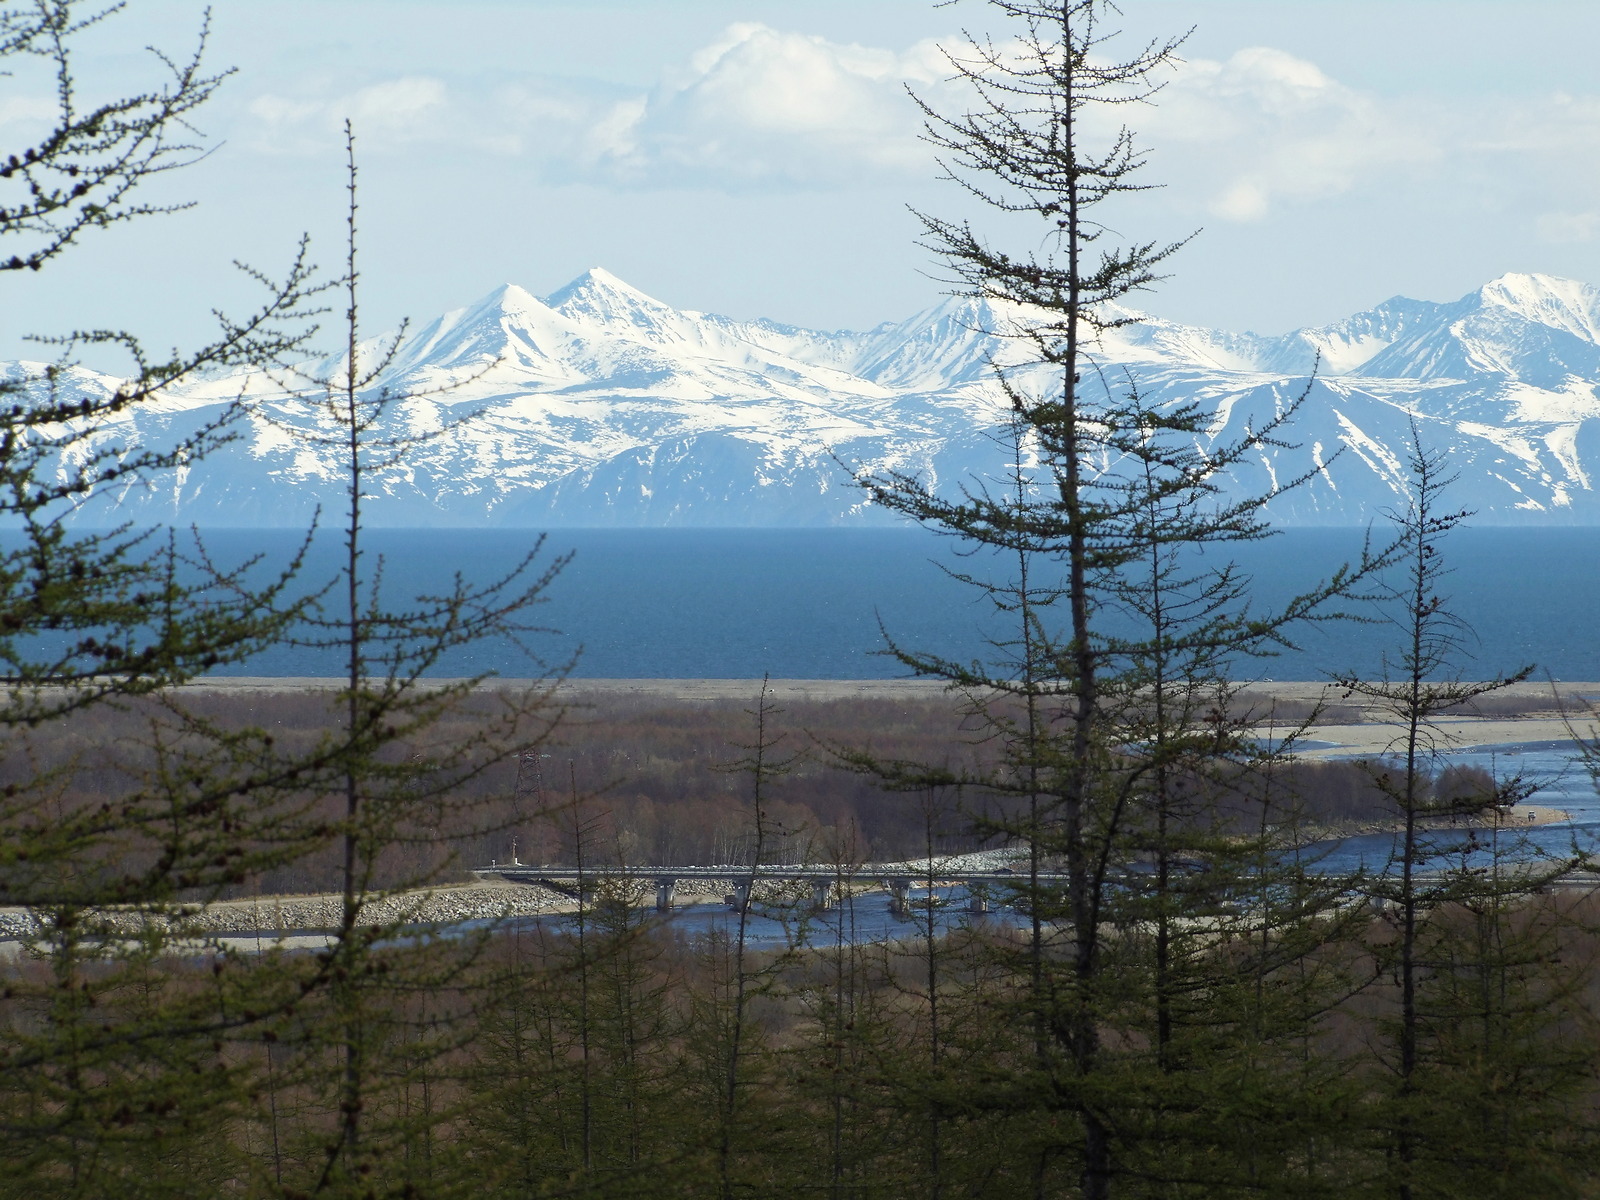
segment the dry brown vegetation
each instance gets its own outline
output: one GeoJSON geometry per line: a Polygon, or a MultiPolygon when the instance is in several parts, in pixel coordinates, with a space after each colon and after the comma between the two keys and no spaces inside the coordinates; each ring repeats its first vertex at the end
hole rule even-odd
{"type": "MultiPolygon", "coordinates": [[[[1303,695],[1275,695],[1268,692],[1244,688],[1232,697],[1229,707],[1230,719],[1265,724],[1270,720],[1281,727],[1306,723],[1312,727],[1357,724],[1379,718],[1370,707],[1345,697],[1335,688],[1330,688],[1327,696],[1319,699],[1303,695]]],[[[1587,710],[1579,697],[1547,687],[1532,684],[1478,696],[1464,703],[1441,708],[1441,715],[1504,719],[1571,716],[1579,720],[1587,710]]]]}
{"type": "MultiPolygon", "coordinates": [[[[578,695],[547,745],[494,763],[426,813],[427,822],[387,848],[380,882],[444,869],[457,872],[510,858],[513,839],[522,861],[555,863],[571,859],[571,799],[580,797],[592,859],[643,865],[748,862],[747,781],[728,767],[743,755],[751,720],[746,702],[578,695]]],[[[954,699],[797,700],[787,703],[776,718],[782,737],[776,753],[789,764],[771,796],[768,861],[900,860],[926,854],[929,831],[923,795],[884,792],[873,780],[837,765],[830,747],[865,747],[882,758],[946,764],[956,770],[982,765],[990,747],[979,739],[951,740],[948,730],[960,720],[954,699]]],[[[55,805],[95,808],[136,791],[149,762],[151,723],[163,712],[152,701],[97,707],[33,732],[19,732],[0,766],[0,786],[54,774],[55,805]]],[[[1268,779],[1255,771],[1235,770],[1220,784],[1230,821],[1247,830],[1259,822],[1262,797],[1270,798],[1275,822],[1292,819],[1323,826],[1356,827],[1391,819],[1393,808],[1373,781],[1381,763],[1294,762],[1275,765],[1268,779]]],[[[336,693],[323,689],[185,692],[184,707],[230,728],[257,727],[285,753],[309,752],[332,720],[336,693]]],[[[331,844],[224,889],[224,898],[261,894],[322,892],[337,883],[337,850],[331,844]]],[[[485,691],[430,731],[426,740],[394,746],[395,756],[426,761],[432,749],[466,737],[499,701],[485,691]]],[[[933,831],[938,853],[955,853],[983,846],[970,831],[975,796],[942,800],[933,831]]],[[[1488,789],[1482,774],[1451,769],[1433,787],[1441,802],[1488,789]]]]}
{"type": "MultiPolygon", "coordinates": [[[[737,1108],[719,1112],[718,1087],[730,1056],[729,993],[734,971],[727,939],[689,942],[631,912],[600,904],[580,936],[571,924],[505,930],[480,947],[439,945],[422,957],[472,957],[449,986],[398,993],[372,1015],[381,1049],[369,1117],[378,1126],[411,1131],[374,1173],[394,1195],[689,1197],[717,1194],[719,1139],[724,1133],[737,1193],[772,1196],[1026,1195],[1037,1120],[989,1088],[996,1071],[1030,1058],[1028,1025],[999,1019],[1015,999],[999,963],[1020,950],[1021,932],[1000,926],[961,931],[938,942],[750,953],[744,969],[759,985],[745,1017],[737,1108]],[[936,1013],[927,986],[931,962],[940,970],[936,1013]]],[[[1126,1118],[1119,1196],[1164,1197],[1163,1176],[1181,1167],[1201,1195],[1358,1195],[1383,1168],[1386,1064],[1375,1050],[1399,1003],[1388,959],[1396,934],[1388,917],[1360,915],[1305,962],[1274,969],[1255,954],[1249,937],[1216,939],[1191,965],[1215,962],[1225,999],[1248,1001],[1250,987],[1227,992],[1229,976],[1277,988],[1307,969],[1327,974],[1326,1007],[1304,1014],[1303,1024],[1252,1036],[1247,1012],[1195,1010],[1182,1031],[1197,1051],[1237,1039],[1250,1061],[1203,1059],[1157,1069],[1146,1015],[1135,1004],[1116,1011],[1108,1036],[1123,1065],[1117,1111],[1126,1118]],[[1180,1115],[1161,1100],[1216,1074],[1232,1102],[1180,1115]]],[[[1557,1195],[1585,1195],[1598,1099],[1591,1055],[1593,1015],[1600,1011],[1600,896],[1525,897],[1487,921],[1481,909],[1446,905],[1428,915],[1422,933],[1432,959],[1425,1021],[1431,1134],[1418,1173],[1435,1172],[1444,1196],[1450,1180],[1547,1171],[1557,1195]],[[1531,1077],[1559,1079],[1558,1095],[1533,1095],[1522,1080],[1495,1077],[1511,1065],[1531,1077]],[[1516,955],[1483,956],[1483,936],[1503,937],[1516,955]]],[[[334,1121],[316,1087],[316,1066],[329,1049],[312,1010],[270,1022],[268,1038],[222,1039],[196,1059],[207,1071],[236,1073],[261,1091],[219,1113],[177,1097],[169,1110],[132,1119],[146,1140],[112,1147],[107,1168],[130,1196],[146,1181],[207,1195],[312,1195],[334,1121]]],[[[202,992],[212,986],[210,963],[169,959],[151,979],[155,987],[202,992]]],[[[417,950],[397,947],[378,953],[375,965],[417,972],[417,950]]],[[[44,970],[24,962],[3,969],[12,976],[44,970]]],[[[1072,1194],[1065,1170],[1049,1194],[1072,1194]]],[[[135,1010],[138,995],[112,1000],[135,1010]]]]}

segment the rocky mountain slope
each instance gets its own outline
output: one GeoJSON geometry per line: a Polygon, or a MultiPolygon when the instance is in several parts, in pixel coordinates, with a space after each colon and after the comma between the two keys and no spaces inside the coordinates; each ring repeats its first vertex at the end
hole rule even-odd
{"type": "MultiPolygon", "coordinates": [[[[941,487],[999,472],[1003,453],[989,435],[1000,406],[987,361],[1017,354],[1016,344],[993,334],[1021,315],[959,298],[867,332],[824,332],[674,309],[595,269],[542,300],[513,285],[436,319],[400,343],[382,383],[394,398],[380,432],[422,440],[372,477],[372,521],[390,526],[819,525],[886,521],[851,483],[851,468],[913,470],[941,487]]],[[[1109,335],[1098,349],[1102,378],[1118,389],[1133,379],[1152,403],[1198,402],[1214,413],[1213,436],[1226,439],[1311,387],[1284,447],[1257,454],[1239,482],[1252,489],[1311,473],[1310,482],[1271,501],[1281,524],[1358,524],[1401,498],[1412,418],[1429,444],[1447,449],[1459,478],[1452,501],[1479,511],[1478,522],[1600,523],[1600,289],[1540,275],[1507,275],[1450,304],[1396,298],[1330,326],[1271,337],[1210,331],[1150,318],[1109,335]]],[[[98,446],[157,444],[244,397],[238,440],[216,455],[168,477],[131,485],[86,518],[132,517],[237,526],[302,525],[318,505],[335,506],[341,477],[317,389],[286,393],[280,382],[256,375],[215,378],[180,389],[157,405],[94,432],[98,446]]],[[[68,388],[109,390],[113,379],[74,369],[68,388]]],[[[341,363],[307,364],[305,374],[333,378],[341,363]]]]}

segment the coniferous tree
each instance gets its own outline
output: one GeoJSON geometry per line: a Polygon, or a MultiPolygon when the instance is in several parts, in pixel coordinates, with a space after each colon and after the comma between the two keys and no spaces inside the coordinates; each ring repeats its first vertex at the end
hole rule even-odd
{"type": "Polygon", "coordinates": [[[1400,646],[1379,679],[1341,676],[1338,685],[1374,704],[1396,731],[1389,756],[1369,768],[1400,823],[1390,864],[1368,885],[1384,916],[1374,923],[1371,949],[1381,991],[1374,1017],[1383,1035],[1369,1076],[1383,1151],[1374,1190],[1403,1199],[1453,1195],[1574,1194],[1571,1166],[1593,1135],[1591,1057],[1577,1031],[1593,1025],[1581,999],[1593,965],[1558,949],[1572,932],[1558,905],[1537,893],[1582,860],[1539,853],[1515,829],[1502,829],[1507,811],[1534,790],[1520,778],[1472,780],[1445,769],[1453,740],[1439,718],[1526,678],[1532,669],[1472,682],[1460,675],[1472,632],[1451,609],[1444,542],[1471,514],[1443,507],[1451,483],[1445,453],[1427,448],[1413,422],[1410,453],[1411,491],[1407,508],[1389,514],[1401,537],[1401,581],[1388,590],[1400,646]]]}
{"type": "Polygon", "coordinates": [[[700,1019],[709,1077],[715,1080],[715,1124],[711,1149],[713,1189],[724,1200],[756,1186],[767,1174],[766,1153],[755,1152],[762,1113],[769,1105],[759,1083],[768,1064],[768,1047],[751,1010],[757,998],[772,990],[778,979],[773,961],[758,961],[750,943],[750,920],[763,904],[759,888],[775,836],[770,810],[772,785],[788,772],[793,759],[776,753],[784,737],[775,726],[780,711],[770,697],[769,681],[764,677],[753,709],[748,710],[754,724],[753,740],[741,747],[746,753],[728,768],[749,778],[749,832],[745,852],[749,867],[735,883],[733,927],[724,935],[713,937],[708,947],[709,987],[701,998],[700,1019]]]}
{"type": "Polygon", "coordinates": [[[396,464],[418,439],[389,430],[393,410],[412,395],[390,387],[385,377],[404,331],[374,353],[361,344],[356,246],[358,209],[354,135],[346,123],[348,190],[344,354],[331,376],[307,379],[294,369],[280,373],[287,392],[320,413],[325,434],[305,434],[339,449],[345,480],[341,567],[321,604],[300,620],[295,637],[321,651],[337,651],[345,670],[330,726],[310,755],[321,769],[301,786],[317,790],[341,879],[339,924],[316,968],[330,982],[317,993],[322,1021],[298,1023],[307,1070],[326,1069],[324,1101],[332,1122],[306,1184],[321,1195],[363,1195],[386,1179],[412,1184],[396,1151],[425,1136],[437,1116],[394,1102],[413,1077],[389,1069],[382,1048],[399,1042],[421,1070],[470,1034],[471,998],[462,996],[452,1021],[428,1017],[408,997],[458,991],[476,945],[469,939],[428,939],[426,922],[402,905],[397,914],[380,915],[376,905],[435,886],[453,864],[453,846],[438,838],[444,814],[469,837],[508,817],[483,808],[475,819],[462,808],[466,785],[542,738],[555,718],[547,689],[485,691],[487,676],[435,681],[426,676],[453,649],[490,637],[517,637],[529,631],[528,612],[566,560],[535,569],[543,538],[510,572],[482,584],[458,576],[436,594],[410,598],[399,608],[385,592],[383,566],[364,546],[364,504],[372,475],[396,464]],[[447,716],[469,710],[472,724],[454,723],[445,738],[435,732],[447,716]]]}
{"type": "Polygon", "coordinates": [[[994,333],[1011,345],[994,373],[1009,412],[1001,426],[1013,466],[1002,486],[975,481],[950,497],[903,473],[862,479],[876,503],[957,539],[979,564],[957,575],[987,597],[1004,629],[988,662],[967,663],[897,645],[892,651],[913,672],[944,679],[966,696],[971,724],[993,747],[993,765],[971,776],[846,753],[846,759],[901,788],[964,783],[1002,799],[975,827],[1027,850],[1027,873],[1015,898],[1031,922],[1027,944],[1016,948],[1015,1026],[1029,1030],[1031,1050],[1012,1061],[1013,1079],[990,1088],[992,1105],[1039,1104],[1018,1152],[1030,1166],[1032,1194],[1045,1195],[1071,1180],[1085,1197],[1107,1197],[1120,1170],[1139,1171],[1117,1137],[1141,1124],[1130,1110],[1147,1091],[1134,1045],[1147,1010],[1148,961],[1135,938],[1107,936],[1113,927],[1157,917],[1155,1034],[1170,1062],[1173,1042],[1172,916],[1228,895],[1231,884],[1208,885],[1209,896],[1179,895],[1172,865],[1188,849],[1218,857],[1226,846],[1209,816],[1179,804],[1176,788],[1254,755],[1242,728],[1210,715],[1227,709],[1227,668],[1239,655],[1271,647],[1351,584],[1345,570],[1275,614],[1251,614],[1237,574],[1196,551],[1266,537],[1260,497],[1228,492],[1228,473],[1274,438],[1310,389],[1308,385],[1235,443],[1217,441],[1197,404],[1147,402],[1135,384],[1108,381],[1096,365],[1099,338],[1136,318],[1117,303],[1153,283],[1177,244],[1138,242],[1112,247],[1098,207],[1141,191],[1142,152],[1126,128],[1092,149],[1093,116],[1152,98],[1176,57],[1178,40],[1151,42],[1120,58],[1102,21],[1113,6],[1100,0],[992,0],[1016,31],[1007,41],[972,41],[949,55],[954,75],[970,87],[971,109],[956,117],[926,106],[928,138],[943,153],[946,170],[976,199],[1025,226],[1026,252],[1002,250],[969,222],[921,215],[929,246],[943,258],[958,292],[988,302],[994,333]],[[1155,910],[1144,898],[1152,852],[1157,869],[1155,910]]]}
{"type": "MultiPolygon", "coordinates": [[[[296,564],[277,574],[217,566],[200,538],[125,526],[96,533],[91,523],[115,521],[114,498],[190,463],[230,438],[238,408],[165,444],[135,444],[128,423],[168,389],[210,369],[277,362],[300,351],[312,331],[319,290],[302,250],[280,282],[250,270],[267,298],[247,317],[225,317],[210,344],[156,359],[132,332],[92,330],[39,339],[58,355],[47,367],[21,366],[0,383],[0,520],[7,526],[0,556],[0,736],[5,748],[0,806],[0,902],[26,910],[33,924],[22,957],[6,966],[4,1035],[0,1037],[0,1151],[10,1167],[0,1189],[7,1194],[184,1195],[235,1173],[237,1149],[214,1132],[247,1113],[251,1074],[230,1053],[230,1043],[297,998],[298,985],[272,981],[223,954],[204,973],[184,971],[174,954],[209,955],[196,911],[252,874],[295,859],[319,839],[261,731],[237,730],[217,741],[166,718],[163,693],[220,665],[240,662],[284,632],[299,614],[284,598],[296,564]],[[123,354],[130,367],[117,383],[77,369],[75,356],[123,354]]],[[[172,210],[142,199],[149,181],[200,156],[189,121],[222,82],[203,65],[204,33],[193,56],[154,58],[164,78],[145,91],[85,106],[75,51],[82,34],[117,14],[60,0],[0,12],[0,56],[12,76],[43,70],[55,88],[56,112],[45,135],[0,157],[0,271],[44,270],[92,233],[172,210]]]]}

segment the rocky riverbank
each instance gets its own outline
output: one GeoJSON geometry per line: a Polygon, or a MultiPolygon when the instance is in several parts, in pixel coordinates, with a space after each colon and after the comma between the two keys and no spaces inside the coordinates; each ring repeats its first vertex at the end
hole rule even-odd
{"type": "MultiPolygon", "coordinates": [[[[184,935],[270,935],[338,929],[342,919],[342,898],[336,894],[302,896],[265,896],[257,899],[220,902],[169,917],[154,918],[136,911],[111,910],[101,914],[112,931],[134,935],[144,930],[150,920],[159,920],[166,928],[184,935]]],[[[440,888],[391,896],[373,902],[367,907],[365,924],[447,924],[538,915],[571,908],[572,899],[554,890],[535,885],[482,881],[473,884],[440,888]]],[[[0,940],[17,940],[37,935],[42,926],[32,910],[20,908],[0,908],[0,940]]]]}

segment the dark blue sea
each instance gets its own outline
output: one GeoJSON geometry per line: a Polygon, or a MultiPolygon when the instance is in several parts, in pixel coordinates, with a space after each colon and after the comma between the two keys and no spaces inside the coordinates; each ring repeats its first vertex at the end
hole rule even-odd
{"type": "MultiPolygon", "coordinates": [[[[907,672],[884,652],[887,639],[961,660],[987,655],[986,638],[1005,630],[986,600],[948,575],[948,569],[1004,575],[1003,564],[957,557],[953,544],[918,530],[647,530],[557,530],[546,535],[540,563],[568,553],[572,559],[547,588],[531,619],[547,630],[525,640],[536,656],[553,665],[575,657],[575,676],[593,678],[893,678],[907,672]]],[[[1464,676],[1478,678],[1531,665],[1558,680],[1600,680],[1600,529],[1467,528],[1447,539],[1444,555],[1452,569],[1441,592],[1465,628],[1456,665],[1464,676]]],[[[539,534],[514,531],[373,530],[365,534],[369,569],[382,560],[384,599],[391,604],[447,589],[455,573],[483,582],[505,572],[535,546],[539,534]]],[[[1376,672],[1400,635],[1381,604],[1359,602],[1343,605],[1356,618],[1300,627],[1294,648],[1237,663],[1239,679],[1316,679],[1331,671],[1376,672]]],[[[1264,612],[1307,589],[1361,553],[1361,530],[1301,528],[1229,552],[1252,581],[1253,604],[1264,612]]],[[[540,674],[540,661],[510,641],[493,641],[449,652],[428,669],[435,676],[461,676],[490,670],[509,678],[540,674]]],[[[226,671],[244,676],[338,675],[338,654],[301,647],[277,647],[226,671]]],[[[299,538],[285,531],[208,531],[207,544],[217,560],[231,563],[259,551],[268,563],[286,559],[299,538]]],[[[338,545],[331,534],[314,545],[303,574],[307,586],[335,575],[338,545]]]]}

